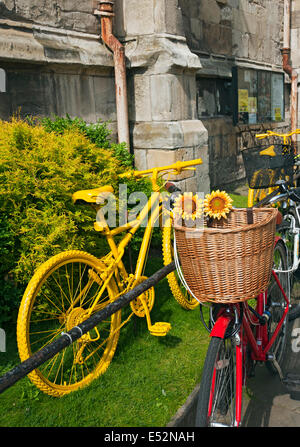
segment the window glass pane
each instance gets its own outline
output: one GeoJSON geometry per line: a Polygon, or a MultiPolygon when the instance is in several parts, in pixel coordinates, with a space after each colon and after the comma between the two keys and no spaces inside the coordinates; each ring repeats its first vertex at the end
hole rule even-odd
{"type": "Polygon", "coordinates": [[[202,116],[203,117],[210,117],[226,115],[232,115],[232,98],[231,81],[224,79],[215,79],[199,78],[197,81],[197,102],[198,116],[200,120],[202,116]]]}
{"type": "Polygon", "coordinates": [[[270,71],[262,70],[258,70],[239,67],[233,68],[233,81],[234,87],[235,105],[233,109],[234,124],[249,124],[273,122],[277,122],[284,121],[285,117],[284,102],[284,77],[283,73],[274,73],[270,71]]]}
{"type": "Polygon", "coordinates": [[[271,103],[271,107],[272,121],[280,121],[284,120],[284,90],[283,75],[279,73],[272,73],[272,88],[271,103]]]}
{"type": "Polygon", "coordinates": [[[232,115],[233,100],[232,95],[232,85],[231,81],[222,79],[217,79],[216,82],[216,93],[218,97],[217,105],[218,104],[219,105],[218,114],[221,115],[232,115]]]}
{"type": "Polygon", "coordinates": [[[263,123],[264,122],[270,122],[272,118],[271,117],[271,73],[266,71],[258,71],[258,121],[263,123]]]}
{"type": "Polygon", "coordinates": [[[238,76],[238,116],[239,122],[246,124],[255,124],[257,121],[257,75],[256,71],[248,69],[239,69],[238,76]]]}
{"type": "Polygon", "coordinates": [[[0,68],[0,93],[5,93],[6,91],[6,74],[4,69],[0,68]]]}
{"type": "Polygon", "coordinates": [[[201,78],[198,82],[198,102],[197,100],[198,108],[198,114],[199,118],[204,116],[208,117],[217,115],[216,93],[215,88],[215,79],[207,79],[201,78]]]}

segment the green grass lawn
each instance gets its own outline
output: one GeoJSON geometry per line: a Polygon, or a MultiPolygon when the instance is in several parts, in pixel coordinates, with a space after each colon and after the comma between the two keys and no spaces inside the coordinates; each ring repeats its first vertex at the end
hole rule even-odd
{"type": "Polygon", "coordinates": [[[233,205],[237,208],[246,208],[247,206],[247,197],[241,195],[235,194],[230,194],[230,195],[234,202],[233,201],[233,205]]]}
{"type": "MultiPolygon", "coordinates": [[[[192,311],[183,310],[172,296],[165,278],[155,287],[156,299],[151,315],[152,322],[166,321],[171,323],[173,329],[164,337],[154,337],[148,332],[145,319],[134,317],[121,331],[117,351],[107,371],[89,386],[59,399],[43,394],[25,377],[0,395],[0,427],[86,427],[90,426],[113,427],[165,426],[185,401],[201,378],[202,369],[209,340],[209,335],[200,322],[199,307],[192,311]]],[[[13,324],[5,328],[7,336],[7,348],[5,353],[0,352],[0,375],[19,363],[15,333],[17,327],[13,324]]],[[[148,276],[162,267],[162,259],[150,257],[148,276]]],[[[233,197],[235,207],[246,206],[240,196],[233,197]]]]}
{"type": "MultiPolygon", "coordinates": [[[[202,327],[198,309],[189,312],[181,308],[171,295],[166,279],[163,279],[156,288],[156,301],[151,314],[152,322],[164,321],[171,322],[172,330],[164,337],[154,337],[148,332],[145,319],[135,317],[121,330],[118,348],[111,364],[105,374],[93,382],[90,386],[59,399],[48,396],[39,391],[26,377],[0,395],[1,412],[0,417],[0,426],[28,426],[32,427],[71,426],[116,426],[165,426],[183,403],[200,379],[203,362],[210,334],[202,327]]],[[[7,352],[0,355],[0,374],[19,363],[15,337],[15,327],[11,326],[7,331],[7,352]]],[[[150,258],[150,274],[162,267],[160,259],[150,258]]]]}

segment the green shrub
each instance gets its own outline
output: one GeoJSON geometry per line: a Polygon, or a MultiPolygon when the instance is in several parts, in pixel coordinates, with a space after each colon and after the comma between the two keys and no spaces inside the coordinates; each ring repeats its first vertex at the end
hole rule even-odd
{"type": "Polygon", "coordinates": [[[73,119],[67,114],[66,117],[62,117],[54,116],[53,118],[45,117],[39,120],[40,124],[49,132],[54,132],[58,134],[62,134],[67,130],[77,130],[82,133],[93,143],[100,148],[109,148],[117,158],[121,161],[124,166],[132,167],[133,163],[133,156],[128,151],[126,147],[126,143],[116,144],[110,142],[109,139],[112,131],[107,128],[107,123],[99,121],[96,123],[88,124],[82,119],[77,117],[73,119]]]}
{"type": "MultiPolygon", "coordinates": [[[[94,231],[93,225],[96,214],[95,210],[85,205],[73,205],[72,195],[76,190],[93,188],[110,183],[117,193],[120,180],[118,175],[128,169],[129,157],[124,157],[124,146],[108,144],[107,138],[106,125],[96,125],[99,132],[99,140],[94,127],[93,133],[96,144],[90,140],[83,122],[79,120],[72,123],[69,118],[57,122],[48,120],[36,125],[15,118],[10,122],[0,121],[0,284],[1,291],[0,312],[0,323],[8,319],[18,307],[24,288],[37,266],[53,255],[63,250],[72,249],[82,249],[98,256],[103,255],[107,249],[105,239],[94,231]],[[99,141],[105,147],[98,147],[99,141]]],[[[149,194],[151,190],[149,181],[136,182],[128,179],[128,193],[137,190],[142,190],[149,194]]]]}

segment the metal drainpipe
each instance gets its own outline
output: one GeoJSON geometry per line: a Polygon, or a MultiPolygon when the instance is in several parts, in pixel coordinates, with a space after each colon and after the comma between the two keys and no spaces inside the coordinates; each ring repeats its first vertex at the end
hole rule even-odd
{"type": "MultiPolygon", "coordinates": [[[[297,126],[298,118],[298,75],[296,71],[292,67],[290,64],[290,55],[291,51],[290,46],[290,25],[291,9],[291,5],[290,0],[284,0],[284,27],[283,46],[282,50],[283,63],[283,67],[284,71],[288,74],[291,80],[291,106],[290,110],[291,118],[291,129],[292,131],[296,130],[297,126]]],[[[293,141],[296,141],[296,135],[293,136],[293,141]]]]}
{"type": "Polygon", "coordinates": [[[126,143],[128,151],[130,150],[129,127],[128,111],[127,90],[126,75],[125,52],[124,47],[113,34],[112,29],[112,19],[114,16],[113,7],[115,2],[109,1],[101,1],[99,4],[99,9],[95,10],[93,14],[100,16],[101,24],[101,37],[105,44],[112,50],[114,57],[115,80],[116,98],[117,117],[118,139],[119,143],[124,142],[126,143]]]}

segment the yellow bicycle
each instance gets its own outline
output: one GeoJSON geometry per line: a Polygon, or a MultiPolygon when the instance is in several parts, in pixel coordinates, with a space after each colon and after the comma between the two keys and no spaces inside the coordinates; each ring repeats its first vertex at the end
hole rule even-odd
{"type": "MultiPolygon", "coordinates": [[[[201,158],[143,171],[134,171],[133,176],[138,179],[149,175],[151,179],[153,193],[135,219],[116,228],[110,229],[98,200],[114,192],[110,185],[94,189],[79,191],[72,195],[74,202],[79,200],[97,207],[97,219],[94,225],[96,231],[105,236],[109,247],[108,254],[100,259],[84,251],[74,250],[66,251],[52,257],[38,268],[28,285],[21,302],[17,323],[17,339],[20,358],[23,362],[34,353],[50,343],[65,332],[76,326],[146,279],[144,272],[154,224],[162,215],[165,209],[157,178],[169,174],[179,175],[182,171],[190,169],[195,170],[195,166],[202,163],[201,158]],[[147,221],[134,273],[128,273],[122,260],[126,247],[144,221],[147,221]],[[124,236],[116,242],[116,236],[124,232],[124,236]]],[[[135,315],[146,318],[148,329],[153,336],[165,336],[170,329],[170,324],[166,322],[152,323],[150,315],[154,302],[154,288],[152,287],[130,303],[130,313],[122,322],[121,311],[116,312],[107,320],[102,322],[92,330],[28,375],[31,381],[44,392],[52,396],[60,397],[88,384],[106,371],[115,353],[121,328],[135,315]]],[[[199,303],[181,287],[173,271],[167,278],[175,299],[186,309],[194,309],[199,303]]],[[[166,211],[163,233],[163,258],[165,266],[173,260],[171,236],[172,219],[171,214],[166,211]]],[[[132,172],[121,175],[129,176],[132,172]]]]}
{"type": "MultiPolygon", "coordinates": [[[[260,187],[265,181],[266,171],[260,171],[258,165],[256,173],[254,174],[256,178],[252,178],[252,182],[256,184],[256,188],[249,188],[248,193],[248,207],[252,207],[256,203],[264,198],[274,190],[274,188],[270,186],[266,187],[260,187]]],[[[277,137],[282,139],[281,148],[281,154],[289,153],[293,152],[293,145],[292,136],[300,133],[300,129],[295,129],[297,130],[287,133],[280,134],[269,130],[265,133],[259,134],[256,135],[256,138],[261,139],[272,137],[277,137]]],[[[264,155],[275,156],[274,145],[271,144],[270,146],[260,152],[260,155],[264,155]]],[[[270,174],[269,183],[272,184],[273,182],[274,171],[270,170],[270,174]]]]}

